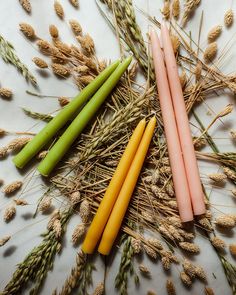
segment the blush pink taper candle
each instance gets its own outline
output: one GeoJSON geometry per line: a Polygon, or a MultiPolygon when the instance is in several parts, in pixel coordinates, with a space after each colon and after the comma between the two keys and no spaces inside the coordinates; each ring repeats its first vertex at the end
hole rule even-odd
{"type": "Polygon", "coordinates": [[[164,127],[169,155],[171,168],[173,177],[174,186],[180,217],[182,222],[187,222],[193,220],[193,216],[189,189],[184,165],[176,123],[175,118],[171,97],[167,76],[163,55],[157,34],[152,30],[150,34],[153,59],[159,96],[160,103],[163,120],[164,127]]]}
{"type": "Polygon", "coordinates": [[[203,194],[197,162],[193,144],[192,137],[185,105],[182,89],[179,78],[177,65],[168,28],[164,22],[161,26],[161,34],[165,60],[170,88],[173,104],[181,147],[183,155],[185,168],[189,187],[193,210],[195,215],[200,215],[205,213],[205,206],[203,194]]]}

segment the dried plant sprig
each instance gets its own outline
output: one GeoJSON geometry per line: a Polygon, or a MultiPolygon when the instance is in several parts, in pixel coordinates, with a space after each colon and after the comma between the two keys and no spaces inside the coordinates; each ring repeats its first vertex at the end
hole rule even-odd
{"type": "Polygon", "coordinates": [[[214,247],[220,250],[224,250],[226,246],[226,243],[220,238],[216,236],[215,236],[211,238],[211,242],[214,247]]]}
{"type": "Polygon", "coordinates": [[[79,6],[79,1],[77,0],[69,0],[72,5],[76,8],[80,7],[79,6]]]}
{"type": "Polygon", "coordinates": [[[50,25],[49,28],[49,32],[52,38],[58,38],[59,37],[59,33],[58,28],[54,25],[50,25]]]}
{"type": "Polygon", "coordinates": [[[9,195],[16,192],[17,191],[22,187],[23,183],[22,181],[14,181],[9,184],[5,186],[4,185],[3,192],[4,193],[7,195],[9,195]]]}
{"type": "Polygon", "coordinates": [[[132,236],[131,241],[131,245],[133,249],[134,253],[135,254],[139,254],[141,252],[142,248],[141,240],[139,239],[133,238],[132,236]]]}
{"type": "Polygon", "coordinates": [[[230,244],[229,246],[229,250],[232,256],[235,257],[236,257],[236,244],[230,244]]]}
{"type": "Polygon", "coordinates": [[[64,17],[64,11],[63,7],[59,1],[55,0],[54,3],[54,9],[59,18],[63,19],[64,17]]]}
{"type": "Polygon", "coordinates": [[[62,106],[63,107],[67,105],[70,101],[70,99],[66,97],[60,97],[59,96],[58,101],[61,107],[62,106]]]}
{"type": "Polygon", "coordinates": [[[232,169],[228,167],[223,167],[223,171],[224,173],[227,177],[229,179],[233,181],[236,181],[236,172],[232,169]]]}
{"type": "Polygon", "coordinates": [[[8,150],[12,151],[16,151],[23,148],[32,138],[33,137],[21,137],[19,138],[13,139],[13,140],[9,142],[7,146],[8,150]]]}
{"type": "Polygon", "coordinates": [[[36,66],[42,69],[48,68],[48,64],[42,59],[38,57],[34,57],[32,60],[36,66]]]}
{"type": "Polygon", "coordinates": [[[78,295],[88,295],[88,288],[92,283],[92,272],[95,268],[93,264],[89,261],[87,255],[80,251],[81,252],[77,253],[75,266],[72,268],[70,276],[67,278],[63,286],[61,292],[60,290],[59,295],[67,295],[71,294],[74,289],[78,295]]]}
{"type": "Polygon", "coordinates": [[[235,225],[235,223],[234,219],[230,216],[226,215],[222,215],[218,217],[215,220],[215,224],[221,227],[226,228],[233,228],[235,225]]]}
{"type": "Polygon", "coordinates": [[[213,43],[210,43],[207,47],[204,52],[204,61],[207,63],[212,62],[216,56],[218,48],[217,43],[215,42],[211,42],[213,43]]]}
{"type": "Polygon", "coordinates": [[[162,10],[162,13],[165,19],[169,19],[170,17],[170,2],[169,0],[165,0],[164,3],[162,10]]]}
{"type": "Polygon", "coordinates": [[[23,206],[28,205],[28,203],[25,199],[21,198],[17,199],[14,199],[15,204],[18,206],[23,206]]]}
{"type": "Polygon", "coordinates": [[[35,119],[39,119],[43,121],[48,122],[52,120],[53,118],[54,117],[49,114],[45,114],[37,112],[34,112],[28,109],[24,108],[22,108],[22,109],[26,115],[30,116],[30,117],[35,119]]]}
{"type": "Polygon", "coordinates": [[[10,240],[11,236],[6,236],[0,239],[0,247],[2,247],[4,245],[10,240]]]}
{"type": "Polygon", "coordinates": [[[0,137],[1,137],[7,134],[8,132],[4,129],[0,128],[0,137]]]}
{"type": "Polygon", "coordinates": [[[9,99],[11,98],[13,94],[11,89],[7,88],[0,88],[0,96],[4,98],[9,99]]]}
{"type": "Polygon", "coordinates": [[[222,26],[220,25],[218,25],[214,27],[209,31],[208,36],[208,41],[209,43],[213,42],[221,35],[222,31],[222,26]]]}
{"type": "Polygon", "coordinates": [[[84,222],[82,223],[87,223],[90,215],[90,206],[89,201],[85,199],[86,200],[83,200],[80,206],[79,213],[80,216],[82,221],[84,222]]]}
{"type": "Polygon", "coordinates": [[[36,38],[35,30],[34,29],[30,24],[26,23],[20,23],[19,26],[20,30],[27,38],[32,39],[36,38]]]}
{"type": "Polygon", "coordinates": [[[227,176],[222,173],[211,173],[213,174],[208,174],[209,179],[210,179],[215,182],[217,183],[221,183],[225,181],[227,178],[227,176]]]}
{"type": "Polygon", "coordinates": [[[82,28],[78,21],[73,19],[69,21],[70,26],[72,30],[76,36],[80,35],[82,32],[82,28]]]}
{"type": "Polygon", "coordinates": [[[142,264],[140,264],[139,267],[140,272],[145,276],[146,276],[150,277],[151,275],[151,273],[148,267],[142,264]]]}
{"type": "Polygon", "coordinates": [[[53,224],[52,227],[52,228],[57,239],[59,239],[61,236],[62,232],[62,228],[61,221],[58,219],[56,219],[53,224]]]}
{"type": "Polygon", "coordinates": [[[232,9],[230,9],[227,11],[226,12],[224,16],[224,23],[226,27],[228,27],[232,26],[232,25],[234,21],[234,14],[232,9]]]}
{"type": "Polygon", "coordinates": [[[167,279],[166,283],[166,287],[167,293],[169,295],[176,295],[176,292],[174,284],[172,281],[173,280],[167,279]]]}
{"type": "Polygon", "coordinates": [[[55,74],[57,75],[65,78],[69,76],[70,74],[70,70],[65,66],[57,63],[53,63],[51,66],[54,73],[55,74]]]}
{"type": "Polygon", "coordinates": [[[75,228],[72,234],[72,242],[75,246],[76,245],[79,239],[85,234],[86,228],[84,223],[80,223],[82,224],[78,224],[75,228]]]}
{"type": "Polygon", "coordinates": [[[31,5],[30,0],[19,0],[19,2],[23,8],[27,13],[31,13],[32,8],[31,5]]]}
{"type": "Polygon", "coordinates": [[[5,158],[7,156],[8,152],[8,148],[6,147],[1,147],[0,150],[0,159],[5,158]]]}
{"type": "Polygon", "coordinates": [[[186,242],[180,242],[179,244],[182,249],[187,251],[191,253],[199,253],[200,251],[200,249],[198,245],[192,243],[186,242]]]}
{"type": "Polygon", "coordinates": [[[172,5],[172,15],[177,19],[179,18],[180,12],[180,1],[178,0],[173,0],[172,5]]]}
{"type": "Polygon", "coordinates": [[[74,192],[70,195],[70,199],[72,204],[75,205],[79,203],[81,199],[81,195],[79,191],[76,191],[74,192]]]}
{"type": "Polygon", "coordinates": [[[191,13],[195,10],[200,2],[199,0],[185,0],[184,6],[184,10],[182,20],[182,25],[185,26],[190,17],[191,13]]]}
{"type": "Polygon", "coordinates": [[[6,40],[0,35],[0,55],[2,58],[6,63],[10,63],[16,67],[22,74],[25,78],[25,79],[30,81],[33,85],[37,84],[36,78],[32,75],[27,67],[21,62],[19,58],[16,54],[14,48],[12,44],[6,40]]]}
{"type": "Polygon", "coordinates": [[[215,295],[215,294],[212,288],[208,287],[205,287],[205,291],[204,289],[205,293],[205,295],[215,295]]]}
{"type": "MultiPolygon", "coordinates": [[[[19,264],[10,281],[5,287],[2,294],[15,294],[19,292],[22,288],[27,286],[30,281],[35,283],[32,290],[29,292],[33,295],[36,295],[41,287],[44,280],[46,276],[48,271],[52,268],[54,258],[56,254],[60,249],[60,241],[56,237],[53,231],[49,230],[44,236],[43,241],[28,254],[22,263],[19,264]]],[[[62,234],[64,233],[66,225],[68,221],[72,214],[72,210],[65,210],[61,219],[61,223],[63,231],[62,234]]]]}
{"type": "Polygon", "coordinates": [[[122,252],[121,259],[118,272],[115,279],[115,285],[116,289],[118,289],[121,295],[123,295],[127,294],[128,278],[128,276],[133,274],[135,283],[138,284],[139,282],[139,278],[137,274],[135,273],[133,265],[133,259],[134,253],[133,248],[131,245],[131,237],[124,234],[123,239],[124,244],[122,252]]]}
{"type": "Polygon", "coordinates": [[[85,53],[89,54],[89,55],[94,53],[95,47],[94,42],[90,35],[88,34],[86,34],[82,36],[77,36],[76,38],[79,42],[82,48],[85,52],[85,53]]]}
{"type": "Polygon", "coordinates": [[[12,204],[11,204],[5,209],[3,217],[5,222],[8,222],[13,219],[16,213],[16,207],[14,203],[12,204]]]}
{"type": "Polygon", "coordinates": [[[115,16],[117,25],[113,25],[101,8],[100,9],[103,14],[112,26],[115,32],[118,25],[120,39],[124,41],[133,53],[138,62],[140,66],[143,70],[146,77],[150,77],[153,82],[155,79],[154,70],[152,64],[150,68],[148,61],[149,60],[147,50],[139,25],[137,24],[133,5],[132,1],[127,1],[123,6],[123,2],[117,1],[113,8],[112,0],[103,0],[107,5],[115,16]]]}
{"type": "Polygon", "coordinates": [[[92,295],[103,295],[105,290],[104,283],[102,282],[98,284],[94,291],[92,295]]]}
{"type": "Polygon", "coordinates": [[[40,201],[39,206],[39,211],[44,212],[42,213],[46,212],[51,208],[52,204],[52,198],[50,196],[46,196],[40,201]]]}

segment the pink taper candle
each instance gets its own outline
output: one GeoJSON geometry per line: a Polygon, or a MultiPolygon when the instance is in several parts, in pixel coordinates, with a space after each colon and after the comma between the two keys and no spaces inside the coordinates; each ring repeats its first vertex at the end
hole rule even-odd
{"type": "Polygon", "coordinates": [[[172,99],[180,142],[183,155],[185,168],[189,187],[193,210],[195,215],[200,215],[205,213],[205,206],[199,172],[195,153],[192,138],[188,117],[186,110],[182,89],[179,78],[177,65],[168,28],[164,22],[161,27],[161,34],[165,60],[172,99]]]}
{"type": "Polygon", "coordinates": [[[186,174],[180,144],[175,118],[171,97],[163,55],[157,34],[152,30],[150,34],[152,51],[158,89],[159,97],[165,132],[170,161],[171,168],[173,177],[174,186],[180,217],[183,222],[187,222],[193,220],[193,216],[190,196],[186,174]]]}

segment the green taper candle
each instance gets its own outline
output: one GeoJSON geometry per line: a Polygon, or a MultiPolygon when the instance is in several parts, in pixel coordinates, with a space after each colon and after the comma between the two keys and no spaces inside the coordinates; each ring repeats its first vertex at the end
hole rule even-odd
{"type": "Polygon", "coordinates": [[[17,168],[22,168],[47,144],[53,137],[67,122],[89,98],[93,96],[93,95],[114,71],[120,63],[120,61],[116,61],[109,66],[101,73],[87,86],[66,106],[36,135],[14,158],[13,161],[17,168]]]}
{"type": "Polygon", "coordinates": [[[65,154],[75,140],[93,117],[107,97],[116,85],[122,75],[129,65],[132,59],[133,58],[129,57],[123,61],[110,76],[107,80],[101,87],[84,107],[62,135],[51,149],[47,155],[38,166],[38,171],[44,176],[48,176],[53,169],[65,154]]]}

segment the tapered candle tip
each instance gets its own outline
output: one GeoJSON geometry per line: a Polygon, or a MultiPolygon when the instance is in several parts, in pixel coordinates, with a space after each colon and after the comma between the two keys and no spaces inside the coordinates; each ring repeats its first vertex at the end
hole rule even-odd
{"type": "Polygon", "coordinates": [[[156,125],[156,121],[157,121],[155,117],[155,116],[151,118],[150,122],[155,123],[156,125]]]}

